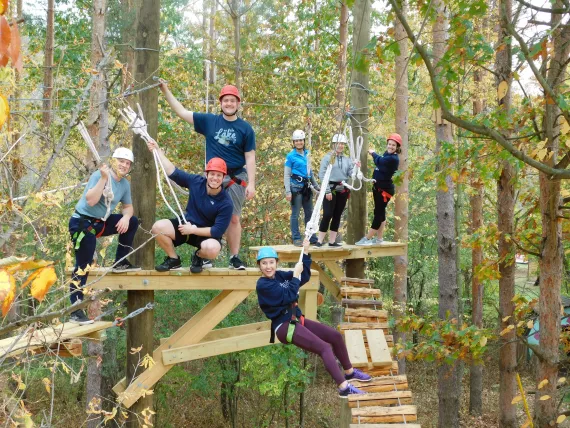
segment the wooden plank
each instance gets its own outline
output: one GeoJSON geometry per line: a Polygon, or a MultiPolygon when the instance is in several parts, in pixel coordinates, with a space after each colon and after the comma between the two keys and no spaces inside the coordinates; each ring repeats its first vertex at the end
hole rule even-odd
{"type": "Polygon", "coordinates": [[[356,308],[358,309],[350,308],[344,309],[344,314],[348,316],[369,317],[375,317],[383,320],[387,320],[388,315],[388,311],[384,310],[378,310],[363,308],[356,308]]]}
{"type": "Polygon", "coordinates": [[[360,424],[381,423],[397,423],[402,422],[406,423],[410,421],[417,421],[417,415],[384,415],[386,416],[353,417],[352,422],[355,423],[359,422],[360,424]]]}
{"type": "Polygon", "coordinates": [[[169,365],[189,361],[210,357],[223,354],[237,352],[249,349],[272,345],[269,343],[270,335],[269,327],[267,330],[253,333],[206,342],[201,342],[197,344],[162,351],[162,360],[165,365],[169,365]]]}
{"type": "Polygon", "coordinates": [[[408,386],[407,379],[406,375],[397,375],[395,376],[391,376],[375,377],[369,382],[351,381],[351,384],[364,391],[368,393],[382,392],[393,391],[399,391],[408,390],[408,386]]]}
{"type": "Polygon", "coordinates": [[[309,319],[316,320],[317,318],[318,294],[319,294],[317,290],[306,289],[304,294],[300,294],[299,305],[304,315],[309,319]]]}
{"type": "MultiPolygon", "coordinates": [[[[232,337],[239,336],[262,331],[266,331],[270,328],[271,322],[270,320],[261,322],[242,325],[212,330],[198,343],[204,343],[227,338],[232,337]]],[[[160,343],[161,345],[171,338],[168,337],[166,338],[161,338],[160,343]]]]}
{"type": "Polygon", "coordinates": [[[341,284],[345,286],[363,287],[368,288],[373,288],[374,282],[374,280],[355,278],[342,277],[340,280],[341,284]]]}
{"type": "Polygon", "coordinates": [[[337,264],[337,260],[333,260],[335,261],[325,261],[323,262],[325,266],[329,269],[332,275],[336,280],[336,281],[340,281],[340,278],[344,277],[344,272],[341,267],[337,264]]]}
{"type": "Polygon", "coordinates": [[[354,367],[366,367],[368,364],[368,359],[365,347],[364,346],[364,340],[363,335],[361,330],[346,330],[345,333],[345,341],[350,361],[354,367]]]}
{"type": "MultiPolygon", "coordinates": [[[[96,270],[90,271],[88,286],[97,289],[109,288],[113,290],[245,290],[254,291],[260,274],[259,269],[248,267],[249,271],[242,271],[217,268],[206,270],[200,274],[192,274],[187,271],[159,272],[147,270],[118,275],[110,274],[102,276],[96,270]],[[235,277],[239,275],[239,280],[235,277]]],[[[318,277],[320,272],[313,270],[311,279],[302,288],[318,290],[319,286],[318,277]]]]}
{"type": "Polygon", "coordinates": [[[382,367],[391,366],[392,362],[392,358],[388,349],[388,346],[385,339],[383,331],[378,329],[376,330],[366,330],[366,335],[370,352],[371,361],[374,367],[382,367]]]}
{"type": "Polygon", "coordinates": [[[394,404],[400,405],[411,404],[412,402],[412,391],[390,391],[388,392],[382,392],[362,394],[355,394],[348,397],[349,403],[349,407],[356,408],[371,406],[386,406],[394,404]]]}
{"type": "Polygon", "coordinates": [[[372,307],[376,309],[381,309],[383,304],[381,300],[367,300],[351,299],[347,299],[343,298],[341,301],[341,305],[344,307],[350,307],[354,308],[365,307],[372,307]]]}
{"type": "Polygon", "coordinates": [[[380,416],[403,415],[417,415],[417,410],[416,406],[412,405],[405,405],[403,406],[387,407],[379,406],[375,406],[367,407],[359,409],[353,409],[352,412],[353,418],[356,416],[380,416]]]}
{"type": "Polygon", "coordinates": [[[421,424],[410,424],[406,423],[402,424],[397,423],[395,424],[386,424],[380,423],[382,424],[351,424],[350,423],[349,428],[421,428],[421,424]]]}
{"type": "Polygon", "coordinates": [[[361,323],[373,323],[381,321],[386,321],[386,319],[380,319],[376,317],[365,317],[351,316],[347,316],[345,313],[344,318],[344,322],[361,323]]]}
{"type": "Polygon", "coordinates": [[[341,296],[340,292],[340,288],[326,272],[316,263],[312,262],[311,268],[318,271],[319,276],[319,280],[336,300],[340,300],[341,296]]]}
{"type": "Polygon", "coordinates": [[[364,330],[368,329],[369,330],[382,329],[387,331],[389,328],[388,322],[381,322],[377,323],[342,323],[338,326],[341,331],[346,330],[364,330]]]}
{"type": "Polygon", "coordinates": [[[380,290],[376,289],[363,288],[355,287],[341,287],[340,291],[342,296],[345,297],[351,296],[370,297],[380,298],[381,294],[380,290]]]}
{"type": "Polygon", "coordinates": [[[151,389],[161,377],[171,369],[174,365],[165,365],[162,361],[162,351],[185,345],[198,343],[241,302],[251,293],[245,290],[225,290],[209,302],[204,308],[188,321],[165,342],[156,349],[153,354],[155,364],[146,370],[121,392],[125,381],[119,382],[112,390],[120,392],[117,400],[127,408],[131,407],[142,395],[143,390],[147,391],[151,389]]]}

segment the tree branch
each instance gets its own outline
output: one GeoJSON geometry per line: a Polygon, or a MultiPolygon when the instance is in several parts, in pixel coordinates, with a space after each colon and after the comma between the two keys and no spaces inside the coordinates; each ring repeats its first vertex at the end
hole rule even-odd
{"type": "Polygon", "coordinates": [[[544,12],[552,14],[564,14],[569,12],[570,10],[569,8],[563,9],[565,8],[545,8],[533,5],[523,0],[517,0],[520,4],[525,5],[524,6],[537,11],[540,12],[544,12]]]}

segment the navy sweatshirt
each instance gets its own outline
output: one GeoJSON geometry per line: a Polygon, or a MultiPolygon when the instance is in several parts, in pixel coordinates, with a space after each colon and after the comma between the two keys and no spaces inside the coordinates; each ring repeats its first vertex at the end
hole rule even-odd
{"type": "Polygon", "coordinates": [[[177,169],[168,177],[181,186],[189,189],[189,197],[186,209],[185,219],[199,227],[211,227],[210,233],[212,238],[220,239],[225,232],[229,225],[233,211],[233,205],[230,196],[224,189],[216,195],[207,195],[207,181],[205,177],[194,174],[189,174],[177,168],[177,169]]]}
{"type": "MultiPolygon", "coordinates": [[[[299,288],[309,281],[311,274],[310,270],[311,262],[311,256],[303,254],[303,270],[301,276],[301,280],[293,277],[293,272],[277,270],[273,278],[262,277],[258,279],[256,288],[260,307],[265,314],[272,322],[271,331],[274,331],[276,327],[283,323],[291,320],[291,313],[290,308],[291,304],[297,301],[299,296],[299,288]]],[[[303,314],[297,305],[296,310],[297,319],[303,314]]]]}
{"type": "Polygon", "coordinates": [[[372,155],[376,168],[374,169],[373,178],[376,180],[375,185],[376,188],[382,189],[393,195],[394,193],[394,185],[392,181],[392,177],[398,169],[399,163],[399,158],[397,153],[390,154],[386,151],[383,155],[378,155],[375,151],[372,155]]]}

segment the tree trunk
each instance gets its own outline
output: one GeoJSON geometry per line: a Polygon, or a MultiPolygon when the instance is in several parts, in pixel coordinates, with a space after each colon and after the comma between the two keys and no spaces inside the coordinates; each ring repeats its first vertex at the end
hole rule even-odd
{"type": "MultiPolygon", "coordinates": [[[[454,186],[451,176],[445,175],[445,182],[440,184],[436,195],[437,209],[439,304],[439,318],[444,319],[458,318],[458,299],[456,253],[454,186]]],[[[438,384],[439,412],[438,427],[443,428],[458,428],[461,391],[460,365],[456,363],[452,365],[441,365],[438,370],[438,384]]],[[[433,26],[433,48],[434,62],[439,73],[440,68],[437,64],[444,54],[447,44],[447,30],[449,25],[443,0],[435,0],[433,7],[437,12],[436,20],[433,26]]],[[[445,121],[436,121],[435,127],[436,137],[436,155],[440,154],[442,142],[453,143],[453,137],[451,124],[445,121]]],[[[438,165],[436,170],[440,171],[442,167],[438,165]]]]}
{"type": "MultiPolygon", "coordinates": [[[[539,300],[541,357],[538,364],[538,383],[547,378],[549,383],[537,392],[535,403],[535,416],[537,428],[551,427],[557,417],[558,394],[556,389],[558,373],[560,326],[560,300],[563,266],[563,255],[560,204],[560,181],[549,177],[540,172],[540,202],[542,226],[542,243],[540,264],[540,293],[539,300]],[[538,398],[549,395],[551,398],[543,401],[538,398]]],[[[547,82],[555,94],[559,94],[564,80],[570,52],[570,29],[561,23],[561,15],[551,14],[553,56],[547,68],[547,82]]],[[[545,104],[544,130],[547,141],[548,154],[552,156],[543,161],[550,166],[556,166],[559,148],[560,122],[559,123],[560,111],[554,103],[546,99],[545,104]]],[[[553,8],[564,8],[563,2],[559,0],[552,4],[553,8]]]]}
{"type": "MultiPolygon", "coordinates": [[[[121,29],[121,36],[122,46],[120,48],[120,57],[123,64],[122,92],[126,91],[130,85],[134,82],[135,64],[135,51],[133,48],[136,42],[136,32],[139,12],[140,10],[141,0],[119,0],[121,4],[121,9],[123,13],[123,25],[121,29]]],[[[136,97],[128,97],[126,99],[130,106],[136,110],[136,97]]]]}
{"type": "MultiPolygon", "coordinates": [[[[480,266],[483,260],[483,253],[481,245],[477,244],[471,249],[472,261],[471,296],[472,302],[472,324],[481,328],[483,319],[483,303],[484,287],[476,272],[477,267],[480,266]]],[[[476,167],[473,163],[471,175],[471,180],[472,194],[470,198],[471,216],[471,224],[470,231],[472,235],[478,231],[483,225],[483,184],[476,169],[476,167]]],[[[483,366],[482,364],[471,364],[470,369],[470,405],[469,403],[470,414],[477,416],[482,415],[483,366]]],[[[482,112],[482,102],[479,92],[473,102],[473,115],[475,116],[482,112]]],[[[480,88],[483,80],[481,70],[477,69],[474,73],[475,88],[480,88]]]]}
{"type": "MultiPolygon", "coordinates": [[[[155,219],[156,195],[156,174],[152,155],[148,150],[143,140],[136,136],[132,142],[135,161],[132,183],[133,206],[140,223],[139,233],[135,236],[134,249],[139,246],[149,237],[143,232],[150,230],[155,219]]],[[[136,34],[136,46],[141,49],[136,51],[136,68],[135,81],[148,83],[159,66],[160,6],[160,1],[142,0],[136,34]]],[[[137,366],[138,360],[148,354],[153,355],[153,311],[145,311],[127,324],[127,349],[142,347],[140,354],[127,353],[127,381],[131,380],[142,368],[137,366]]],[[[155,139],[157,135],[158,121],[158,94],[156,88],[139,93],[140,102],[144,117],[148,125],[148,132],[155,139]]],[[[154,291],[128,291],[127,308],[128,314],[154,300],[154,291]]],[[[154,269],[154,239],[134,254],[135,264],[141,265],[143,269],[154,269]]],[[[138,415],[146,408],[153,409],[153,395],[147,395],[136,402],[130,409],[138,415]]],[[[143,424],[133,415],[129,420],[130,427],[143,424]]]]}
{"type": "MultiPolygon", "coordinates": [[[[105,69],[99,73],[91,89],[89,118],[87,128],[97,150],[101,157],[109,156],[109,147],[107,142],[108,128],[108,113],[106,101],[107,90],[106,86],[105,69]]],[[[96,341],[88,341],[88,353],[86,399],[87,409],[92,400],[101,399],[102,371],[103,343],[96,341]]],[[[93,0],[93,7],[91,57],[91,67],[95,69],[104,56],[104,47],[106,0],[93,0]]],[[[101,421],[100,415],[91,415],[86,424],[88,428],[97,428],[101,421]]],[[[90,305],[89,315],[92,317],[99,316],[101,312],[100,302],[90,305]]],[[[88,152],[92,161],[92,154],[88,152]]],[[[90,165],[95,167],[94,162],[90,165]]]]}
{"type": "MultiPolygon", "coordinates": [[[[395,24],[395,39],[398,40],[400,55],[396,56],[395,67],[396,95],[396,113],[395,126],[396,132],[402,136],[401,152],[399,156],[399,170],[404,171],[401,184],[396,187],[394,202],[395,206],[394,226],[395,230],[395,241],[407,243],[408,239],[408,212],[409,190],[408,155],[408,72],[407,63],[409,54],[408,47],[408,39],[400,21],[396,17],[395,24]]],[[[408,255],[406,254],[394,257],[394,292],[395,314],[396,318],[406,313],[408,255]]],[[[406,373],[406,359],[401,357],[398,361],[400,375],[406,373]]],[[[394,342],[405,341],[406,337],[404,333],[394,331],[394,342]]],[[[402,12],[406,15],[407,5],[403,0],[401,6],[402,12]]]]}
{"type": "MultiPolygon", "coordinates": [[[[352,69],[352,79],[351,98],[353,134],[355,138],[362,134],[364,140],[361,155],[362,172],[367,177],[368,134],[359,129],[359,123],[366,127],[366,121],[369,117],[368,97],[369,77],[368,62],[362,61],[366,63],[362,69],[352,69]]],[[[356,0],[353,7],[354,27],[353,42],[353,54],[355,58],[364,55],[363,51],[370,38],[371,12],[371,0],[356,0]]],[[[363,191],[351,193],[348,215],[349,221],[347,229],[347,243],[352,244],[365,235],[367,219],[366,200],[367,193],[363,191]]],[[[352,259],[346,261],[346,276],[351,277],[364,278],[364,259],[352,259]]]]}
{"type": "MultiPolygon", "coordinates": [[[[515,176],[514,168],[508,160],[503,160],[501,166],[502,170],[497,185],[498,229],[500,234],[498,247],[499,255],[499,323],[501,331],[514,321],[512,318],[504,319],[512,316],[514,309],[513,298],[515,294],[515,251],[512,239],[514,232],[514,216],[515,194],[514,184],[515,176]]],[[[499,426],[506,428],[518,427],[516,415],[516,407],[511,404],[512,400],[517,394],[517,390],[515,373],[516,369],[516,342],[515,329],[499,337],[500,348],[499,355],[500,383],[499,394],[499,426]]],[[[502,82],[507,82],[508,88],[503,98],[498,100],[498,104],[506,114],[512,106],[511,85],[512,81],[511,74],[512,65],[510,38],[507,27],[512,15],[512,0],[500,0],[499,5],[501,15],[498,42],[502,49],[497,49],[496,57],[497,89],[502,82]]],[[[502,133],[508,138],[511,134],[510,129],[503,129],[502,133]]]]}
{"type": "Polygon", "coordinates": [[[44,51],[44,72],[43,95],[43,108],[42,121],[45,133],[49,135],[49,128],[51,124],[52,116],[52,105],[53,75],[54,51],[54,0],[48,0],[47,5],[47,14],[46,39],[44,51]]]}
{"type": "Polygon", "coordinates": [[[241,63],[240,40],[240,16],[239,12],[240,4],[240,0],[232,0],[231,12],[232,12],[231,16],[232,18],[234,33],[234,50],[235,72],[235,85],[241,93],[242,90],[241,85],[241,63]]]}
{"type": "Polygon", "coordinates": [[[338,63],[339,77],[335,97],[338,105],[337,120],[341,126],[344,118],[344,113],[346,102],[346,89],[347,67],[347,54],[348,32],[348,24],[349,14],[348,7],[345,1],[341,1],[340,6],[339,46],[339,54],[338,63]]]}

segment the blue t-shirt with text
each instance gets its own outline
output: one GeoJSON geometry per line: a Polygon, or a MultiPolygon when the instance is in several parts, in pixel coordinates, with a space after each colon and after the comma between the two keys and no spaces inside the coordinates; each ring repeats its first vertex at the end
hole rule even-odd
{"type": "MultiPolygon", "coordinates": [[[[82,215],[97,218],[102,218],[106,215],[107,209],[105,202],[105,197],[102,195],[99,201],[93,206],[89,206],[85,196],[88,190],[95,186],[101,178],[101,174],[100,171],[95,171],[91,176],[87,184],[82,196],[75,207],[75,211],[82,215]]],[[[130,183],[126,178],[122,178],[119,182],[112,178],[111,180],[113,195],[113,199],[111,203],[110,211],[112,214],[119,202],[130,205],[132,204],[130,183]]]]}
{"type": "Polygon", "coordinates": [[[227,121],[222,115],[218,115],[207,113],[193,113],[194,129],[199,133],[206,137],[206,160],[216,157],[222,158],[226,162],[228,169],[236,169],[243,168],[245,164],[245,153],[255,150],[256,146],[255,141],[255,133],[251,125],[239,117],[234,121],[227,121]]]}
{"type": "Polygon", "coordinates": [[[218,239],[222,237],[229,225],[233,210],[233,205],[229,195],[224,189],[216,195],[207,195],[207,181],[205,177],[194,174],[190,174],[176,168],[177,169],[168,177],[181,186],[189,189],[189,197],[187,205],[185,218],[192,224],[194,224],[198,227],[211,227],[211,237],[218,239]]]}

